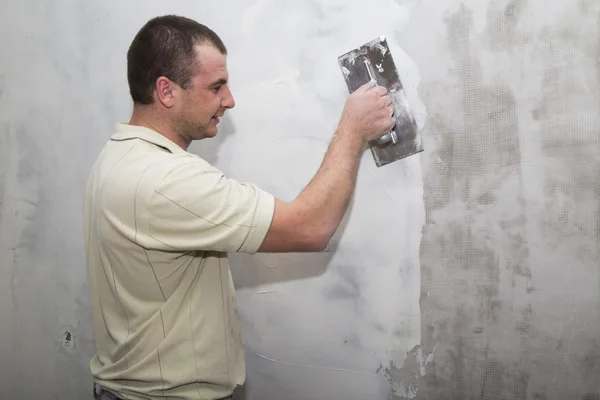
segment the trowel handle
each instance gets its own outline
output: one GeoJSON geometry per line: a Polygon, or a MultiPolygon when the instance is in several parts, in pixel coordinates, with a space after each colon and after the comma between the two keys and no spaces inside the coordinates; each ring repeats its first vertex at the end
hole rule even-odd
{"type": "MultiPolygon", "coordinates": [[[[397,136],[394,130],[391,130],[386,133],[380,137],[375,140],[380,144],[384,144],[390,141],[395,145],[398,141],[397,136]]],[[[377,82],[374,76],[374,72],[372,68],[372,66],[370,62],[366,57],[364,60],[365,65],[367,69],[370,80],[374,81],[377,86],[377,82]]]]}
{"type": "Polygon", "coordinates": [[[391,144],[396,144],[398,141],[397,135],[396,135],[395,131],[391,130],[382,136],[376,139],[379,144],[384,144],[390,141],[393,143],[391,144]]]}

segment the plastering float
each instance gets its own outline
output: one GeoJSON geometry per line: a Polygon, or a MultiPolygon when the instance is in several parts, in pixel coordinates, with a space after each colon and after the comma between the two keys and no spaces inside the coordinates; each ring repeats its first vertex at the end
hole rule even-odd
{"type": "Polygon", "coordinates": [[[378,139],[369,142],[369,146],[377,167],[383,166],[390,163],[424,151],[423,142],[398,73],[385,37],[383,35],[367,43],[338,57],[338,62],[342,71],[348,89],[351,94],[361,86],[371,80],[375,80],[378,85],[385,87],[388,91],[393,103],[396,122],[395,127],[378,139]]]}

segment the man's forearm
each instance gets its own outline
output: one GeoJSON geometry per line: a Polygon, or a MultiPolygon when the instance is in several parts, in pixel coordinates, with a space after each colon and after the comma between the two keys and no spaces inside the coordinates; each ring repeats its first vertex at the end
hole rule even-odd
{"type": "Polygon", "coordinates": [[[387,95],[387,90],[371,81],[355,90],[347,100],[336,132],[319,169],[311,181],[295,200],[289,203],[275,199],[275,207],[272,222],[259,250],[263,252],[313,251],[319,251],[325,248],[338,227],[347,209],[356,181],[361,152],[365,142],[379,137],[394,126],[392,99],[387,95]]]}
{"type": "Polygon", "coordinates": [[[330,144],[327,152],[318,171],[306,187],[299,195],[295,201],[304,211],[310,229],[323,236],[326,242],[334,234],[346,211],[352,194],[355,187],[360,157],[364,143],[356,134],[350,134],[349,129],[340,125],[330,144]]]}

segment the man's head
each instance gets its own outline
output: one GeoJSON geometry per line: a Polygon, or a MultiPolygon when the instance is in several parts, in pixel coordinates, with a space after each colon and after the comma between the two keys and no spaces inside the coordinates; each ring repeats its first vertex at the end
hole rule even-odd
{"type": "Polygon", "coordinates": [[[233,108],[235,104],[228,86],[228,74],[226,66],[226,47],[216,33],[205,26],[185,17],[170,15],[154,18],[146,23],[136,35],[127,54],[127,71],[131,97],[137,106],[150,107],[168,121],[172,130],[187,141],[195,140],[216,135],[218,119],[228,108],[233,108]]]}

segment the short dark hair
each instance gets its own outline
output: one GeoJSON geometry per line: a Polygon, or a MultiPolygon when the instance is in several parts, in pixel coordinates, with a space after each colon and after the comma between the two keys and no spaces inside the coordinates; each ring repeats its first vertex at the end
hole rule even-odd
{"type": "Polygon", "coordinates": [[[191,85],[191,78],[197,70],[195,45],[207,43],[213,45],[223,54],[228,54],[225,45],[216,33],[204,25],[185,17],[174,15],[166,15],[153,18],[146,23],[134,37],[127,54],[127,74],[130,91],[134,103],[148,105],[153,103],[153,92],[158,77],[165,76],[187,90],[191,85]]]}

